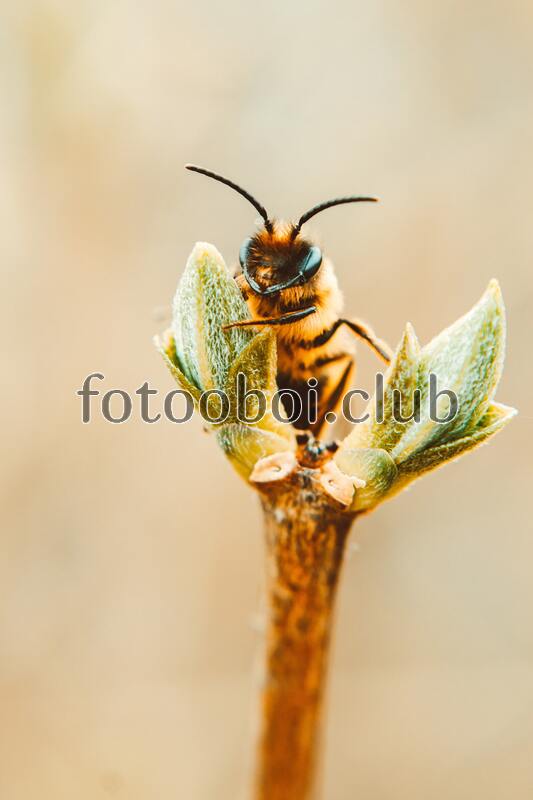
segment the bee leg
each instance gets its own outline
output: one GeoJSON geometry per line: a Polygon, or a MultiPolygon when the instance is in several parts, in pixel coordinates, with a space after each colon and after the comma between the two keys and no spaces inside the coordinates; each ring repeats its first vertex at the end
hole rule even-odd
{"type": "Polygon", "coordinates": [[[377,354],[385,363],[389,363],[393,354],[391,348],[384,342],[375,335],[371,328],[358,320],[339,319],[339,324],[344,324],[357,336],[365,341],[377,354]]]}
{"type": "Polygon", "coordinates": [[[245,320],[232,323],[222,326],[224,330],[237,327],[250,327],[269,325],[283,325],[298,321],[316,312],[316,306],[311,306],[303,309],[299,309],[277,317],[267,318],[263,318],[256,320],[245,320]]]}
{"type": "Polygon", "coordinates": [[[323,412],[319,417],[316,424],[312,427],[314,435],[318,437],[326,421],[325,417],[328,412],[334,410],[338,404],[348,382],[354,366],[354,360],[348,353],[346,356],[347,362],[346,366],[341,375],[337,383],[332,389],[327,397],[323,400],[323,412]]]}

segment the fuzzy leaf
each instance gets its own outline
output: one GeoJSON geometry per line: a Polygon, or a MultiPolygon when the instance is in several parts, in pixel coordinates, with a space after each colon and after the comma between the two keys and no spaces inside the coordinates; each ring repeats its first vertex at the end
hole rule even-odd
{"type": "MultiPolygon", "coordinates": [[[[270,329],[259,332],[252,327],[223,330],[223,325],[249,318],[248,309],[236,284],[227,269],[221,256],[211,244],[197,243],[191,253],[174,299],[172,331],[168,333],[164,344],[157,339],[156,343],[178,385],[191,393],[196,402],[209,416],[204,419],[217,433],[217,439],[240,473],[247,477],[258,459],[271,454],[295,448],[295,436],[292,427],[274,419],[271,412],[271,400],[276,388],[277,361],[275,333],[270,329]],[[240,372],[246,377],[246,392],[262,392],[265,396],[267,412],[255,425],[240,423],[237,412],[237,379],[240,372]],[[203,398],[204,407],[200,401],[202,392],[213,389],[224,391],[229,401],[229,415],[221,424],[209,420],[218,417],[222,407],[220,399],[216,394],[203,398]]],[[[257,411],[257,396],[251,395],[246,404],[247,417],[252,418],[257,411]]]]}
{"type": "Polygon", "coordinates": [[[376,398],[372,398],[366,409],[369,417],[364,423],[357,424],[342,444],[342,448],[382,448],[390,452],[405,432],[406,425],[395,421],[393,412],[395,403],[400,408],[403,418],[412,414],[414,392],[418,382],[420,346],[412,325],[408,322],[393,360],[384,377],[383,404],[381,415],[376,407],[376,398]],[[397,401],[401,397],[401,406],[397,401]]]}
{"type": "Polygon", "coordinates": [[[455,458],[485,442],[493,435],[501,430],[517,413],[515,409],[498,403],[492,403],[477,424],[463,437],[426,449],[408,458],[397,467],[400,479],[405,476],[410,476],[410,480],[455,458]]]}
{"type": "Polygon", "coordinates": [[[453,459],[484,442],[505,425],[517,412],[492,401],[502,371],[505,339],[505,313],[498,283],[492,280],[479,302],[465,315],[435,338],[421,352],[412,327],[407,326],[393,361],[385,377],[382,422],[374,398],[368,406],[369,420],[356,426],[342,444],[335,458],[340,470],[366,480],[366,486],[355,493],[354,506],[355,510],[366,510],[396,493],[419,476],[453,459]],[[458,403],[457,413],[451,420],[442,423],[432,417],[431,410],[443,418],[447,409],[430,408],[430,372],[437,377],[437,392],[447,389],[455,393],[458,403]],[[414,409],[414,389],[420,393],[419,417],[402,423],[398,415],[408,419],[414,409]],[[401,409],[394,401],[393,392],[401,397],[401,409]]]}
{"type": "Polygon", "coordinates": [[[373,507],[386,493],[395,481],[397,474],[396,466],[390,456],[385,450],[369,448],[363,449],[347,449],[343,448],[335,455],[334,460],[341,471],[348,476],[355,477],[365,481],[365,486],[356,490],[352,506],[353,510],[361,511],[373,507]]]}
{"type": "MultiPolygon", "coordinates": [[[[257,426],[263,429],[272,431],[292,441],[294,437],[294,430],[291,425],[275,419],[271,412],[272,398],[277,389],[276,377],[277,371],[277,357],[276,336],[273,330],[269,328],[258,333],[241,352],[230,368],[226,388],[232,408],[232,421],[243,422],[237,418],[237,384],[239,372],[246,376],[246,392],[260,391],[265,397],[267,410],[264,416],[258,421],[257,426]]],[[[246,405],[246,413],[250,419],[255,416],[257,409],[256,399],[253,395],[248,398],[246,405]]],[[[280,405],[280,414],[284,410],[280,405]]]]}
{"type": "Polygon", "coordinates": [[[400,464],[411,455],[431,446],[458,438],[470,427],[482,418],[492,399],[502,371],[505,339],[505,314],[500,289],[497,281],[493,280],[480,300],[469,312],[435,338],[424,348],[420,357],[418,383],[421,393],[421,422],[412,421],[405,426],[405,431],[391,452],[396,464],[400,464]],[[429,373],[437,375],[438,389],[452,390],[458,398],[458,414],[446,424],[430,419],[429,388],[429,373]]]}
{"type": "Polygon", "coordinates": [[[294,446],[288,439],[272,432],[241,424],[228,424],[219,429],[217,433],[217,441],[236,470],[243,478],[248,479],[257,461],[262,458],[276,453],[293,450],[294,446]]]}
{"type": "Polygon", "coordinates": [[[248,309],[236,284],[229,272],[220,254],[213,245],[197,242],[189,258],[174,299],[172,325],[178,358],[187,379],[201,389],[222,388],[225,384],[230,366],[237,356],[254,336],[254,332],[248,328],[234,328],[224,331],[223,325],[249,318],[248,309]]]}
{"type": "Polygon", "coordinates": [[[182,390],[189,392],[197,404],[199,400],[201,390],[191,382],[185,375],[176,353],[176,349],[173,335],[171,329],[164,333],[162,340],[159,336],[154,337],[154,343],[174,378],[182,390]]]}
{"type": "Polygon", "coordinates": [[[276,391],[277,358],[276,337],[271,328],[266,328],[252,338],[231,365],[228,376],[228,386],[233,388],[238,372],[246,374],[248,388],[255,390],[276,391]]]}

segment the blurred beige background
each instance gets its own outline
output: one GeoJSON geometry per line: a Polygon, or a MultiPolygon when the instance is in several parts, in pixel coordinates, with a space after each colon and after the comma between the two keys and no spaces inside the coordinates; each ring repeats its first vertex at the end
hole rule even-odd
{"type": "MultiPolygon", "coordinates": [[[[377,193],[381,205],[330,210],[313,227],[336,264],[349,312],[366,318],[393,344],[409,318],[423,342],[472,306],[492,276],[500,278],[509,314],[508,360],[498,397],[522,413],[491,445],[434,475],[357,525],[340,595],[328,721],[325,798],[393,800],[529,800],[533,794],[533,539],[530,522],[532,406],[531,336],[533,225],[533,10],[527,2],[390,2],[205,3],[38,0],[2,4],[0,88],[2,367],[2,557],[0,561],[0,796],[2,800],[245,799],[256,679],[251,669],[261,640],[257,628],[262,569],[262,544],[257,501],[230,469],[200,425],[141,424],[138,414],[125,425],[81,424],[77,389],[91,370],[105,373],[102,389],[135,389],[147,380],[163,394],[173,385],[150,340],[166,323],[153,310],[168,305],[191,245],[198,239],[214,242],[230,262],[253,227],[255,211],[228,190],[182,169],[187,160],[223,171],[258,195],[272,213],[293,217],[316,202],[346,192],[377,193]]],[[[361,347],[358,386],[369,386],[378,363],[361,347]]]]}

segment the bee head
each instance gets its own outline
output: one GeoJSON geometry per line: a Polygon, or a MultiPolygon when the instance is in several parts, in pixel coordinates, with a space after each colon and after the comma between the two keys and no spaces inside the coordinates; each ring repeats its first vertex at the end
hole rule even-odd
{"type": "Polygon", "coordinates": [[[300,235],[301,226],[315,215],[332,206],[355,202],[375,202],[377,198],[353,196],[341,197],[318,204],[301,216],[297,223],[290,225],[275,223],[270,219],[265,208],[252,195],[229,179],[203,168],[192,165],[186,165],[187,169],[205,175],[230,187],[247,199],[256,209],[264,220],[264,225],[261,231],[244,241],[240,249],[239,260],[244,275],[251,289],[256,293],[263,296],[275,294],[287,288],[304,284],[311,280],[318,271],[322,263],[322,251],[300,235]]]}
{"type": "Polygon", "coordinates": [[[294,233],[294,227],[272,222],[270,229],[265,226],[261,231],[244,241],[239,251],[239,260],[244,275],[249,285],[254,292],[261,295],[272,295],[290,287],[304,284],[311,280],[318,271],[322,263],[322,253],[320,248],[294,233]]]}

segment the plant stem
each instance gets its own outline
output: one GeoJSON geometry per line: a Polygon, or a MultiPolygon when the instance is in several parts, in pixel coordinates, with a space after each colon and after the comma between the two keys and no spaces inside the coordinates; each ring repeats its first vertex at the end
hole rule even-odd
{"type": "Polygon", "coordinates": [[[346,539],[353,518],[321,490],[313,478],[312,470],[301,469],[289,479],[272,486],[262,496],[266,532],[268,616],[266,644],[266,671],[261,701],[261,725],[255,795],[255,800],[309,800],[313,792],[328,655],[333,608],[346,539]]]}

